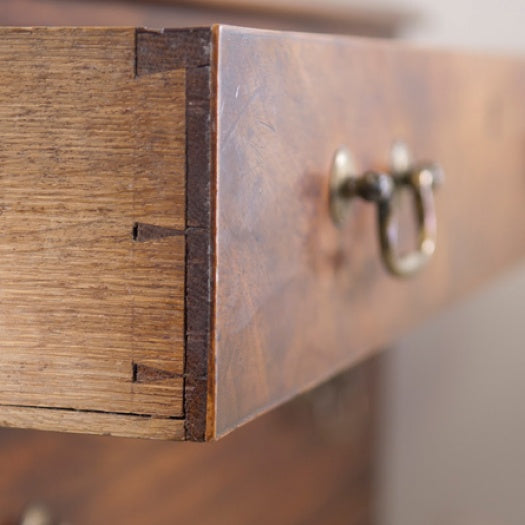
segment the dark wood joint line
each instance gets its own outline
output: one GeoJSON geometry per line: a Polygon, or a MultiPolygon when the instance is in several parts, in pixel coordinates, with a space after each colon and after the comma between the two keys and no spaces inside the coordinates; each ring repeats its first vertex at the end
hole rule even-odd
{"type": "MultiPolygon", "coordinates": [[[[211,164],[211,122],[210,118],[211,90],[211,29],[207,28],[152,31],[144,29],[137,30],[136,76],[184,68],[186,81],[186,197],[185,256],[185,343],[184,398],[185,436],[188,440],[203,441],[206,437],[206,422],[208,379],[208,356],[211,340],[212,291],[212,261],[211,164]]],[[[175,231],[139,224],[136,231],[136,240],[150,240],[168,235],[174,235],[175,231]]],[[[137,369],[133,372],[138,382],[141,374],[149,377],[156,372],[137,369]]]]}
{"type": "Polygon", "coordinates": [[[184,406],[186,438],[193,440],[204,440],[206,436],[206,422],[208,379],[208,356],[211,343],[212,287],[212,254],[211,172],[210,67],[188,69],[186,73],[186,127],[187,131],[186,154],[186,264],[185,327],[186,333],[184,406]]]}
{"type": "Polygon", "coordinates": [[[139,363],[132,363],[132,382],[137,383],[149,383],[178,378],[180,374],[175,373],[156,367],[154,367],[139,363]]]}
{"type": "Polygon", "coordinates": [[[201,67],[208,67],[210,63],[211,45],[210,47],[211,32],[210,28],[172,29],[155,30],[139,28],[136,33],[136,72],[137,76],[179,69],[193,69],[201,67]]]}
{"type": "Polygon", "coordinates": [[[141,242],[145,242],[170,237],[184,235],[185,232],[177,229],[136,222],[132,228],[132,237],[134,241],[141,242]]]}

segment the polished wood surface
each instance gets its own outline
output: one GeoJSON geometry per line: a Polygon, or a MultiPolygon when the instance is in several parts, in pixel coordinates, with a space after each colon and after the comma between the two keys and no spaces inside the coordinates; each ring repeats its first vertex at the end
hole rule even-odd
{"type": "Polygon", "coordinates": [[[185,73],[183,68],[151,74],[136,70],[136,34],[134,29],[13,29],[0,30],[0,137],[2,142],[0,188],[0,284],[0,422],[10,425],[123,434],[133,422],[139,422],[132,435],[141,434],[168,437],[181,436],[181,424],[170,419],[151,423],[150,416],[166,418],[183,417],[185,224],[185,73]]]}
{"type": "Polygon", "coordinates": [[[214,361],[213,435],[219,436],[382,347],[525,254],[525,157],[523,153],[525,130],[525,60],[413,48],[399,43],[296,34],[283,34],[223,27],[218,29],[216,303],[214,361]],[[418,276],[404,281],[390,277],[381,266],[373,205],[357,201],[344,228],[338,230],[331,221],[328,204],[330,162],[338,145],[348,145],[362,170],[384,168],[393,142],[398,139],[406,141],[416,159],[440,162],[447,178],[436,197],[438,225],[438,249],[431,263],[418,276]]]}
{"type": "Polygon", "coordinates": [[[36,504],[45,506],[58,523],[70,523],[75,525],[110,524],[164,525],[172,523],[192,523],[200,525],[265,524],[339,525],[372,523],[373,481],[371,466],[374,448],[377,364],[371,361],[302,398],[262,418],[217,443],[204,444],[160,442],[0,429],[0,525],[17,524],[23,509],[36,504]]]}

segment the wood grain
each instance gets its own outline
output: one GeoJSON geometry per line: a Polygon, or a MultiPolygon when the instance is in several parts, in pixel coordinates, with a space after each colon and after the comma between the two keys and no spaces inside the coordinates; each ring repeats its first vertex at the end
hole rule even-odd
{"type": "Polygon", "coordinates": [[[420,49],[397,43],[326,36],[275,33],[223,27],[218,29],[216,291],[214,397],[209,406],[214,415],[216,437],[363,358],[525,256],[525,103],[525,60],[420,49]],[[386,167],[390,149],[395,139],[405,140],[416,158],[441,162],[447,179],[436,198],[439,234],[437,254],[427,268],[411,280],[398,280],[384,273],[378,250],[374,207],[366,203],[356,203],[344,228],[338,230],[331,221],[328,208],[329,170],[334,151],[343,143],[351,149],[361,170],[386,167]]]}
{"type": "Polygon", "coordinates": [[[168,440],[184,440],[184,421],[180,419],[156,418],[148,416],[143,416],[57,409],[46,409],[14,406],[0,406],[0,426],[60,432],[91,434],[99,434],[131,438],[144,438],[168,440]]]}
{"type": "MultiPolygon", "coordinates": [[[[180,69],[136,76],[135,29],[4,29],[0,30],[0,138],[3,146],[0,152],[0,404],[174,417],[183,416],[185,197],[185,71],[180,69]]],[[[17,424],[51,428],[52,412],[42,416],[43,423],[33,422],[34,412],[20,409],[17,424]]],[[[92,430],[116,427],[116,416],[91,416],[92,430]]],[[[134,420],[145,434],[158,431],[130,417],[122,419],[123,428],[131,428],[134,420]]],[[[67,419],[76,428],[89,428],[71,415],[56,422],[59,429],[67,419]]],[[[163,423],[172,435],[174,423],[163,423]]],[[[4,415],[14,413],[3,407],[4,415]]]]}

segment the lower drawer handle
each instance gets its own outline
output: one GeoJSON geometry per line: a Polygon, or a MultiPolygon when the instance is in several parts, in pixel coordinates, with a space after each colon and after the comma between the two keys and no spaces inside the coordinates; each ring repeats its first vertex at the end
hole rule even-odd
{"type": "Polygon", "coordinates": [[[394,275],[401,277],[411,276],[421,269],[429,260],[435,251],[437,229],[433,190],[443,181],[443,172],[436,163],[425,163],[415,164],[411,162],[409,153],[404,143],[396,143],[392,150],[392,164],[389,172],[371,171],[358,175],[350,152],[344,146],[337,150],[333,161],[331,177],[331,211],[334,221],[339,225],[343,223],[352,200],[358,197],[377,204],[379,236],[382,258],[387,269],[394,275]],[[412,192],[416,213],[418,237],[416,250],[400,255],[398,247],[398,227],[395,218],[399,192],[403,188],[407,188],[412,192]]]}

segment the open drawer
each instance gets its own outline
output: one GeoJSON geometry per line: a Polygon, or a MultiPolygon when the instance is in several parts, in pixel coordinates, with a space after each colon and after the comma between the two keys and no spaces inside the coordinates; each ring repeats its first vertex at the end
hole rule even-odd
{"type": "Polygon", "coordinates": [[[138,29],[9,28],[0,30],[0,418],[0,425],[166,439],[213,439],[364,358],[520,258],[525,252],[525,60],[421,49],[387,41],[260,31],[219,26],[207,29],[153,31],[138,29]],[[446,178],[439,189],[415,187],[413,181],[437,174],[433,162],[441,166],[446,178]],[[366,179],[378,184],[368,190],[352,179],[336,186],[337,177],[369,172],[366,179]],[[417,250],[416,263],[402,268],[405,278],[392,275],[403,261],[399,250],[417,250]],[[334,157],[344,144],[351,152],[355,169],[347,157],[334,157]],[[417,163],[403,156],[402,140],[417,163]],[[389,168],[394,143],[397,170],[389,168]],[[434,225],[439,231],[434,251],[434,225]]]}

